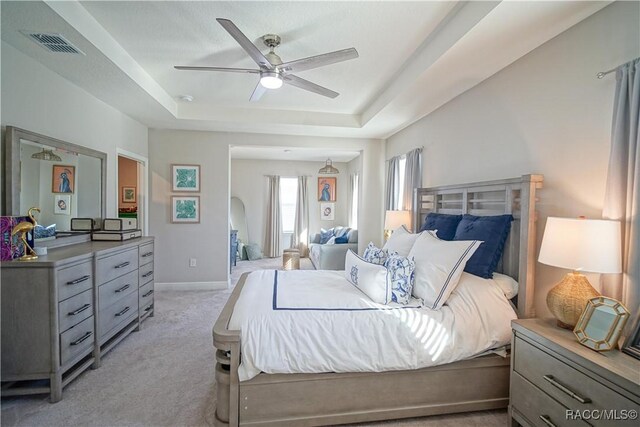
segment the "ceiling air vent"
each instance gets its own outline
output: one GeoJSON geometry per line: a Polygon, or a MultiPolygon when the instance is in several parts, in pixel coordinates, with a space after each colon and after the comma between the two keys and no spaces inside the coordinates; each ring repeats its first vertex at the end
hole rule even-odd
{"type": "Polygon", "coordinates": [[[49,51],[54,52],[78,54],[86,55],[86,54],[69,42],[65,37],[60,34],[20,31],[25,35],[49,51]]]}

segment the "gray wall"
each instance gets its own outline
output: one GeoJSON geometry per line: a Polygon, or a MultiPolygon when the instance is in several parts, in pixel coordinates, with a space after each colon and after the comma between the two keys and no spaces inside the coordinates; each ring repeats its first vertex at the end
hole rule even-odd
{"type": "MultiPolygon", "coordinates": [[[[545,175],[545,188],[540,193],[538,235],[539,246],[547,216],[585,216],[596,218],[601,216],[609,155],[615,74],[598,81],[595,76],[598,71],[607,70],[640,56],[640,4],[636,2],[616,2],[541,46],[484,82],[388,139],[386,159],[424,144],[424,186],[429,186],[514,177],[529,173],[540,173],[545,175]]],[[[545,299],[549,289],[563,277],[565,270],[537,264],[536,308],[538,315],[548,314],[545,299]]],[[[598,277],[591,276],[591,283],[598,287],[598,277]]]]}
{"type": "MultiPolygon", "coordinates": [[[[115,149],[120,148],[147,157],[148,135],[147,127],[99,100],[11,46],[2,41],[1,48],[1,123],[3,127],[10,125],[28,130],[107,153],[107,202],[106,211],[108,216],[117,216],[117,194],[115,174],[117,158],[115,149]]],[[[52,210],[50,206],[41,206],[45,209],[52,210]]],[[[4,145],[4,134],[2,140],[4,145]]]]}
{"type": "MultiPolygon", "coordinates": [[[[157,236],[156,255],[156,280],[161,286],[201,288],[211,289],[228,286],[228,223],[229,199],[231,195],[229,145],[271,146],[286,147],[322,147],[358,151],[362,152],[363,174],[363,188],[361,224],[359,234],[361,244],[371,241],[381,244],[383,209],[381,195],[385,141],[364,139],[334,138],[238,133],[167,130],[149,130],[149,153],[151,174],[150,221],[150,234],[157,236]],[[193,163],[201,165],[202,180],[201,193],[201,224],[170,224],[170,167],[171,163],[193,163]],[[197,258],[197,267],[189,267],[189,258],[197,258]]],[[[344,180],[339,178],[341,188],[344,180]]]]}

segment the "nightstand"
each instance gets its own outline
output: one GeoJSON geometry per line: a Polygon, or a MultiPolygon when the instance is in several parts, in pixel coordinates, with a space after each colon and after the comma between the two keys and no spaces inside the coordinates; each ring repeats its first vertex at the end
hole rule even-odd
{"type": "Polygon", "coordinates": [[[637,426],[640,407],[640,361],[617,350],[599,353],[580,345],[571,331],[558,328],[554,319],[525,319],[512,321],[513,329],[509,410],[513,425],[552,427],[557,426],[637,426]]]}

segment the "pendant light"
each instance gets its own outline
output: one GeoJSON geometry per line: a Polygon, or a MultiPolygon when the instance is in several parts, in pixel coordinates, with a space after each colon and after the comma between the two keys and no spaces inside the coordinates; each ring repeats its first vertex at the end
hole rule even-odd
{"type": "Polygon", "coordinates": [[[41,152],[36,153],[32,154],[31,158],[48,161],[62,161],[61,157],[55,154],[54,154],[52,150],[43,148],[41,152]]]}
{"type": "Polygon", "coordinates": [[[339,174],[339,170],[337,168],[333,167],[332,162],[330,158],[328,158],[324,167],[320,168],[318,172],[320,174],[339,174]]]}

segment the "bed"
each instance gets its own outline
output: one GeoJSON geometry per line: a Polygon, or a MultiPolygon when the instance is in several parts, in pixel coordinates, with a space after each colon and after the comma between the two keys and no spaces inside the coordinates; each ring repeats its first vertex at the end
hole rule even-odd
{"type": "MultiPolygon", "coordinates": [[[[388,370],[381,372],[351,372],[303,373],[274,373],[257,372],[240,366],[242,345],[239,325],[232,322],[236,303],[253,291],[264,304],[265,298],[275,308],[286,308],[294,304],[312,304],[313,298],[308,301],[291,299],[284,290],[289,286],[284,279],[278,284],[277,272],[262,272],[263,290],[251,282],[257,278],[243,275],[213,327],[213,339],[216,350],[216,366],[215,373],[217,386],[216,425],[322,425],[369,421],[491,409],[508,407],[509,396],[509,357],[493,354],[418,369],[388,370]],[[246,285],[247,295],[242,294],[246,285]],[[279,285],[281,294],[276,294],[279,285]]],[[[525,175],[520,178],[418,189],[414,193],[413,225],[416,230],[429,212],[483,215],[513,214],[514,219],[498,271],[518,279],[519,291],[515,301],[519,317],[533,317],[536,212],[536,190],[542,186],[542,175],[525,175]]],[[[256,304],[256,311],[265,310],[256,304]]]]}

